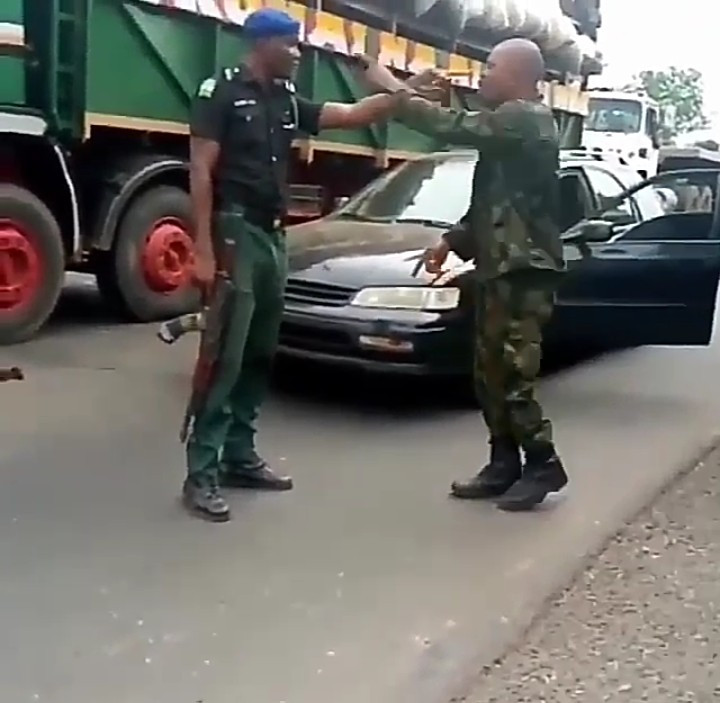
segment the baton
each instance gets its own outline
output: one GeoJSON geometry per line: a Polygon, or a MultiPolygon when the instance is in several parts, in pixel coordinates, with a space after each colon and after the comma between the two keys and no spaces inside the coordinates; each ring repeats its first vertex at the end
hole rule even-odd
{"type": "Polygon", "coordinates": [[[416,278],[420,272],[425,262],[424,259],[424,254],[419,257],[417,264],[414,267],[412,273],[413,278],[416,278]]]}

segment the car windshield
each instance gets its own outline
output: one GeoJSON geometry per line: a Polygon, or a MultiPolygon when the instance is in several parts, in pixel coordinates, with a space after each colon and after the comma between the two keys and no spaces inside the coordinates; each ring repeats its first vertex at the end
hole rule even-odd
{"type": "Polygon", "coordinates": [[[591,98],[589,102],[589,112],[585,122],[585,128],[590,131],[621,133],[636,133],[640,131],[642,118],[642,106],[638,101],[622,99],[598,98],[591,98]]]}
{"type": "Polygon", "coordinates": [[[469,206],[475,160],[471,155],[448,154],[439,157],[425,158],[407,162],[377,179],[346,203],[335,215],[339,217],[377,221],[406,222],[417,222],[441,227],[453,225],[464,216],[469,206]]]}

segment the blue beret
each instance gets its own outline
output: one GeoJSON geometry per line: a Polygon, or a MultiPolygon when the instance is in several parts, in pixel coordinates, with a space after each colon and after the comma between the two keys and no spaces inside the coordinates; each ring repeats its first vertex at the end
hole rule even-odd
{"type": "Polygon", "coordinates": [[[244,30],[249,39],[256,40],[278,37],[298,37],[300,32],[300,23],[285,12],[272,8],[263,8],[250,14],[245,21],[244,26],[244,30]]]}

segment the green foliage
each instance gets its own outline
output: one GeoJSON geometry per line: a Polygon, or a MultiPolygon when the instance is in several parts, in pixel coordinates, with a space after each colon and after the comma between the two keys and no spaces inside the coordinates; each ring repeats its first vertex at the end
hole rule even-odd
{"type": "Polygon", "coordinates": [[[704,112],[704,89],[702,73],[694,68],[679,68],[672,66],[667,69],[657,71],[647,70],[640,73],[635,80],[636,85],[644,90],[648,95],[659,103],[664,114],[663,125],[663,136],[667,139],[683,133],[705,128],[709,124],[704,112]]]}

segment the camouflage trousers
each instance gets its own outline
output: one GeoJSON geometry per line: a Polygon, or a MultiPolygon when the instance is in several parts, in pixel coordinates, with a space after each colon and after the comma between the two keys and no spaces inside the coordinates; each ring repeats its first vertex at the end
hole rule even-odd
{"type": "Polygon", "coordinates": [[[484,418],[492,439],[509,440],[528,452],[545,454],[554,451],[551,422],[544,417],[542,409],[535,396],[535,387],[541,364],[542,329],[552,316],[555,293],[559,277],[553,272],[522,271],[489,280],[482,285],[477,307],[475,380],[477,395],[482,405],[484,418]]]}

